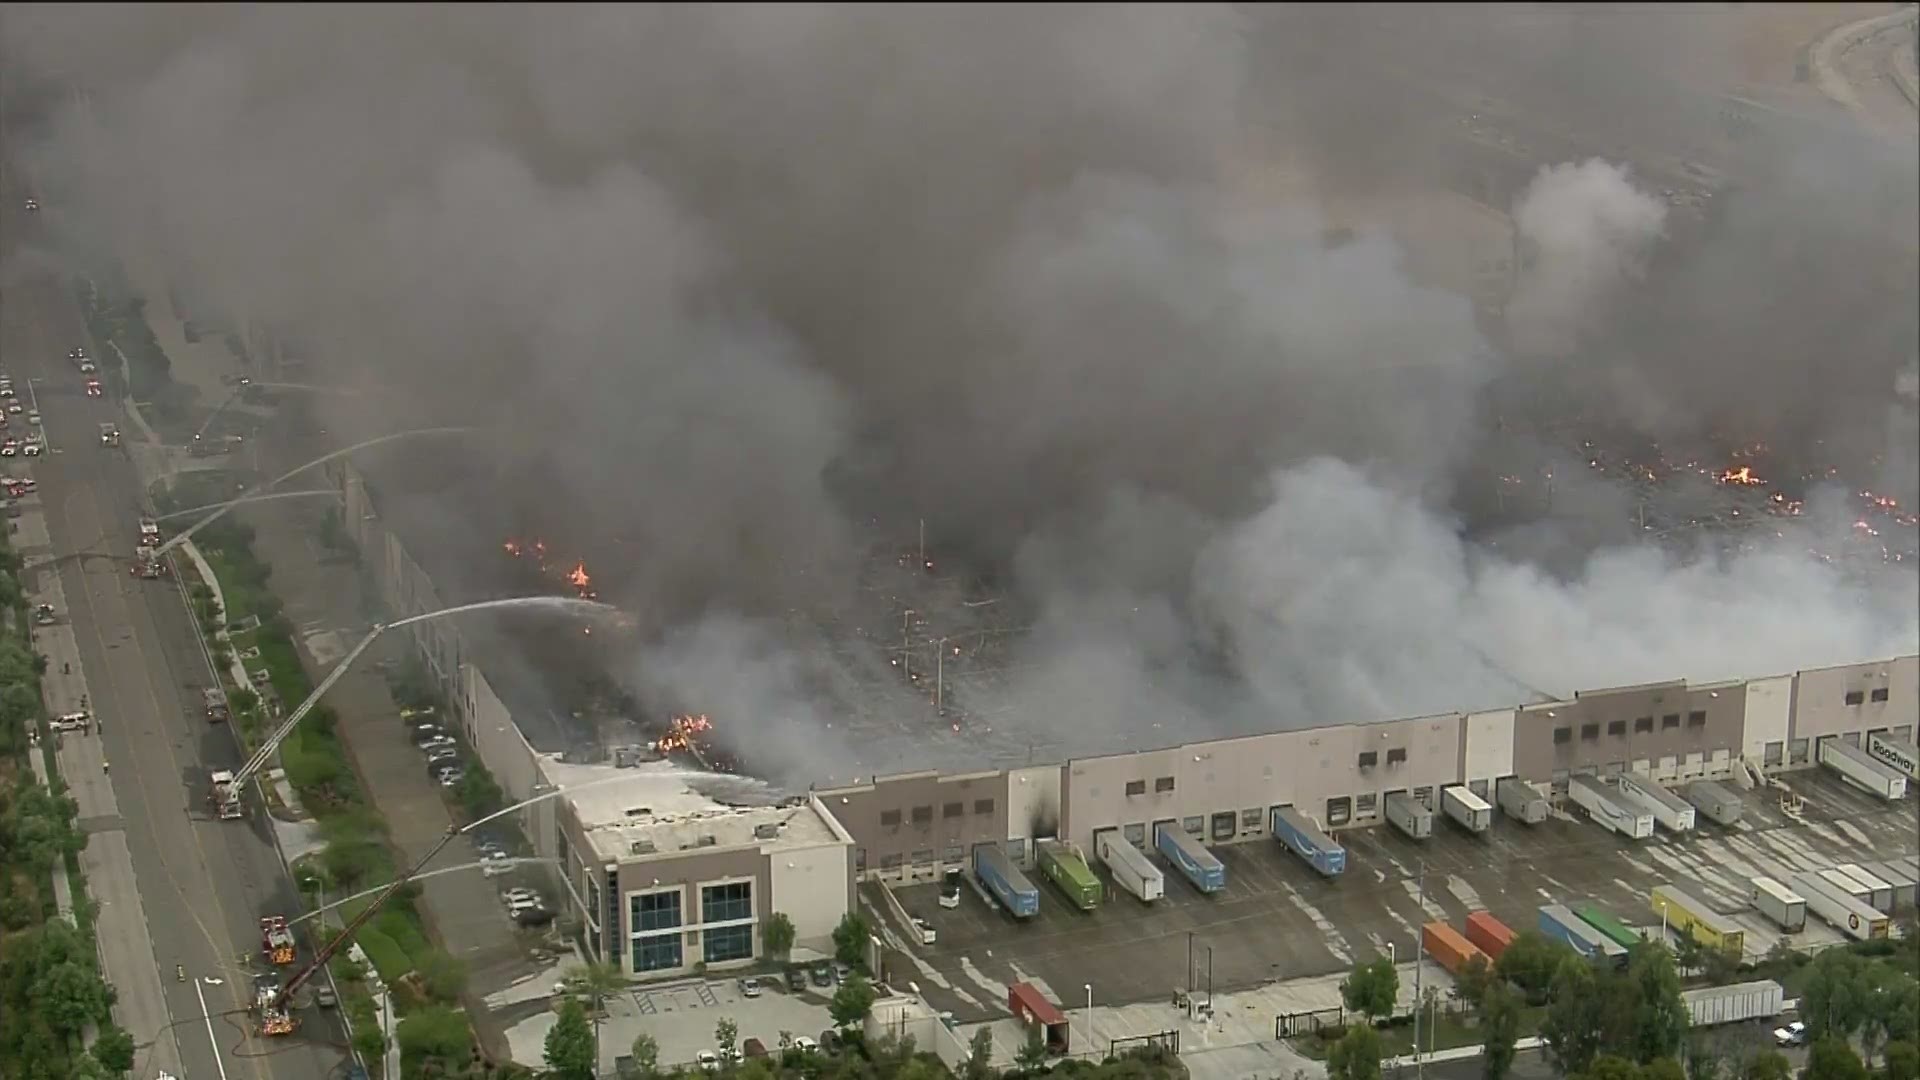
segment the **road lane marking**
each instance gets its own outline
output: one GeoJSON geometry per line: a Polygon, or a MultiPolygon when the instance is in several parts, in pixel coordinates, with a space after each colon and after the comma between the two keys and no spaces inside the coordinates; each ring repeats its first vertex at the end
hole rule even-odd
{"type": "Polygon", "coordinates": [[[202,987],[202,982],[207,981],[204,977],[195,981],[196,994],[199,999],[203,1019],[220,1079],[227,1080],[227,1076],[202,987]]]}

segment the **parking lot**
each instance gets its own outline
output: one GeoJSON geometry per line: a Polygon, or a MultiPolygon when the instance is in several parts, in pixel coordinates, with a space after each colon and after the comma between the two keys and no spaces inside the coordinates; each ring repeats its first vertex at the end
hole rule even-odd
{"type": "MultiPolygon", "coordinates": [[[[810,988],[798,994],[785,990],[777,978],[761,976],[762,993],[751,1000],[742,994],[738,979],[692,980],[637,989],[610,1000],[600,1028],[602,1072],[612,1071],[618,1057],[628,1054],[634,1038],[645,1032],[657,1041],[661,1066],[692,1064],[699,1052],[717,1050],[716,1027],[723,1018],[737,1024],[739,1044],[757,1038],[771,1053],[778,1053],[780,1032],[817,1039],[833,1024],[826,1005],[831,989],[810,988]]],[[[554,1023],[554,1013],[546,1012],[511,1026],[507,1036],[514,1061],[542,1061],[544,1039],[554,1023]]]]}
{"type": "MultiPolygon", "coordinates": [[[[1040,914],[1018,923],[974,889],[964,890],[958,909],[941,909],[937,884],[900,889],[893,894],[907,915],[925,919],[937,931],[937,945],[918,946],[877,884],[862,889],[869,908],[884,913],[893,982],[914,981],[934,1006],[969,1022],[1004,1012],[1007,983],[1028,980],[1068,1008],[1084,1001],[1088,984],[1102,1003],[1170,998],[1176,989],[1191,985],[1229,989],[1344,970],[1359,958],[1395,951],[1405,961],[1417,947],[1419,926],[1436,919],[1458,924],[1473,910],[1485,908],[1517,928],[1532,927],[1540,904],[1597,902],[1631,925],[1653,924],[1646,897],[1656,883],[1685,880],[1727,912],[1744,908],[1746,880],[1761,874],[1780,876],[1849,861],[1916,854],[1913,802],[1890,806],[1845,786],[1823,770],[1789,773],[1785,783],[1806,801],[1795,816],[1782,812],[1779,791],[1748,792],[1743,819],[1728,829],[1707,822],[1690,834],[1629,842],[1563,814],[1531,829],[1499,817],[1489,835],[1472,837],[1440,819],[1430,840],[1417,843],[1387,826],[1338,834],[1348,851],[1348,869],[1342,877],[1327,881],[1271,840],[1213,848],[1227,869],[1227,889],[1208,897],[1168,869],[1166,896],[1149,906],[1116,889],[1107,877],[1108,899],[1093,913],[1081,913],[1037,873],[1029,874],[1041,891],[1040,914]]],[[[1779,933],[1752,911],[1734,917],[1750,928],[1748,951],[1763,954],[1779,933]]],[[[1837,939],[1831,928],[1811,922],[1801,940],[1814,944],[1837,939]]]]}

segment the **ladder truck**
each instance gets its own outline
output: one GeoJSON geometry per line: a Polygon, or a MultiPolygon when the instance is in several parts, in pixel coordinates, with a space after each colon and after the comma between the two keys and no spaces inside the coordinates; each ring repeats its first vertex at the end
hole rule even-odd
{"type": "Polygon", "coordinates": [[[264,1036],[285,1036],[293,1033],[298,1028],[298,1019],[292,1015],[287,1006],[286,995],[276,975],[260,979],[256,984],[256,992],[252,1011],[257,1033],[264,1036]]]}
{"type": "Polygon", "coordinates": [[[260,918],[263,958],[275,966],[285,966],[293,963],[296,956],[296,942],[285,915],[273,915],[260,918]]]}
{"type": "Polygon", "coordinates": [[[241,785],[230,770],[216,770],[211,773],[209,801],[220,820],[234,820],[242,818],[241,785]]]}

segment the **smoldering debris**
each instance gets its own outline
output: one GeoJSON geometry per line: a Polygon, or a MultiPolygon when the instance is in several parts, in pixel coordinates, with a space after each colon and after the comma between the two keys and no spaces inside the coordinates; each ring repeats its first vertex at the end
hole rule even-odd
{"type": "MultiPolygon", "coordinates": [[[[446,421],[493,426],[458,466],[470,480],[406,484],[425,534],[494,546],[500,518],[553,518],[605,597],[639,614],[641,642],[617,674],[643,694],[718,716],[722,738],[758,743],[793,776],[1079,752],[1210,733],[1452,709],[1641,679],[1762,674],[1919,648],[1912,566],[1881,564],[1870,581],[1811,556],[1805,522],[1717,544],[1646,543],[1639,481],[1598,469],[1523,522],[1499,517],[1524,499],[1485,498],[1490,396],[1519,383],[1498,424],[1542,448],[1523,480],[1585,460],[1584,434],[1623,431],[1722,469],[1734,447],[1792,445],[1793,464],[1760,469],[1785,500],[1825,448],[1845,444],[1878,495],[1911,509],[1910,406],[1887,400],[1891,372],[1912,360],[1914,285],[1877,241],[1875,218],[1914,188],[1912,164],[1841,137],[1752,154],[1741,183],[1680,229],[1656,178],[1602,146],[1554,156],[1526,192],[1511,136],[1482,132],[1490,92],[1576,110],[1584,100],[1688,102],[1656,124],[1605,116],[1604,131],[1665,139],[1701,93],[1657,80],[1661,45],[1625,21],[1597,34],[1546,8],[1452,11],[1428,31],[1378,10],[1268,12],[1204,5],[998,9],[825,6],[378,8],[8,8],[0,17],[8,76],[55,88],[19,157],[58,204],[73,249],[131,249],[261,332],[306,341],[319,378],[379,386],[328,423],[347,434],[446,421]],[[1281,165],[1306,177],[1294,192],[1438,188],[1490,200],[1508,172],[1528,254],[1502,324],[1469,300],[1410,279],[1403,246],[1384,226],[1342,217],[1342,244],[1309,196],[1269,197],[1249,178],[1281,165]],[[924,521],[940,565],[902,576],[896,554],[924,521]],[[1875,268],[1872,301],[1849,287],[1848,258],[1875,268]],[[1556,70],[1624,85],[1556,85],[1556,70]]],[[[1685,20],[1689,55],[1722,55],[1705,14],[1685,20]]],[[[396,474],[426,466],[395,454],[368,467],[396,474]]]]}

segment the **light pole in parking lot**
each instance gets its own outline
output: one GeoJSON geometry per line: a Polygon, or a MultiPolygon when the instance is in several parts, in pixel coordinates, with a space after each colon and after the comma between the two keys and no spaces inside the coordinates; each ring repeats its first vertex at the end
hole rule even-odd
{"type": "Polygon", "coordinates": [[[1089,1057],[1095,1053],[1095,1043],[1092,1025],[1093,991],[1090,982],[1084,985],[1086,997],[1086,1021],[1089,1057]]]}

